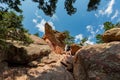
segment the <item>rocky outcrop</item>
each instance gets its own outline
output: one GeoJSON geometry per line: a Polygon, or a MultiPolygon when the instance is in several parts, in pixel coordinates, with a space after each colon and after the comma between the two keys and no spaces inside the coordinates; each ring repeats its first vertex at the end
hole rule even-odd
{"type": "Polygon", "coordinates": [[[0,53],[1,62],[4,61],[5,61],[11,64],[26,64],[30,62],[39,58],[43,58],[41,57],[46,56],[51,52],[51,49],[43,39],[42,41],[42,39],[32,35],[30,37],[33,39],[34,43],[33,43],[28,46],[21,45],[16,42],[7,42],[5,43],[7,47],[5,47],[7,48],[0,53]]]}
{"type": "Polygon", "coordinates": [[[102,36],[102,40],[105,42],[118,41],[120,41],[120,28],[112,28],[114,29],[107,30],[102,36]]]}
{"type": "MultiPolygon", "coordinates": [[[[37,37],[33,35],[29,36],[33,39],[34,43],[33,43],[28,46],[17,44],[20,43],[15,41],[13,42],[8,41],[8,42],[4,44],[7,44],[7,49],[6,47],[5,56],[2,50],[1,44],[0,47],[0,80],[74,80],[73,75],[67,70],[65,66],[60,63],[64,56],[62,55],[51,52],[51,49],[44,40],[37,37]]],[[[62,39],[61,34],[62,33],[59,34],[56,36],[58,40],[62,39]]],[[[56,33],[58,32],[54,32],[56,33]]]]}
{"type": "Polygon", "coordinates": [[[64,42],[63,42],[66,37],[67,36],[63,33],[57,32],[59,31],[52,30],[52,28],[47,22],[45,25],[45,36],[44,34],[43,38],[49,45],[55,53],[57,53],[62,54],[64,50],[65,45],[64,42]]]}
{"type": "Polygon", "coordinates": [[[120,42],[112,42],[110,43],[99,44],[88,46],[86,46],[81,49],[77,52],[75,56],[74,67],[74,76],[76,80],[119,80],[120,78],[120,42]]]}
{"type": "MultiPolygon", "coordinates": [[[[1,42],[0,45],[0,80],[120,80],[120,43],[118,40],[114,39],[114,40],[110,38],[110,41],[105,41],[111,43],[106,43],[100,44],[90,45],[82,47],[78,46],[79,45],[73,44],[71,45],[72,51],[72,55],[62,54],[64,51],[64,47],[65,45],[63,41],[65,38],[66,37],[64,33],[61,33],[57,31],[54,30],[53,31],[50,25],[46,23],[45,26],[45,31],[46,31],[44,36],[43,39],[37,37],[33,35],[30,35],[34,42],[28,46],[21,45],[14,41],[12,42],[1,42]],[[7,44],[6,47],[3,47],[4,44],[7,44]],[[53,51],[52,53],[51,51],[51,47],[53,51]],[[49,45],[49,46],[47,45],[48,43],[49,45]],[[12,65],[12,66],[10,65],[11,63],[12,65]],[[55,54],[58,53],[60,54],[55,54]],[[77,50],[77,54],[76,52],[77,50]]],[[[119,35],[118,33],[116,34],[116,33],[113,35],[119,35]]]]}
{"type": "Polygon", "coordinates": [[[42,58],[38,64],[38,66],[36,67],[17,67],[11,68],[11,67],[5,70],[1,73],[0,74],[0,80],[74,80],[73,75],[68,71],[66,69],[63,65],[60,64],[60,60],[62,57],[63,56],[58,54],[52,53],[47,56],[42,58]]]}
{"type": "Polygon", "coordinates": [[[83,47],[76,44],[72,44],[71,47],[71,54],[74,55],[75,55],[75,54],[78,50],[82,48],[83,47]]]}
{"type": "Polygon", "coordinates": [[[34,35],[30,35],[29,37],[33,40],[33,44],[42,45],[47,45],[47,43],[42,39],[41,38],[34,35]]]}

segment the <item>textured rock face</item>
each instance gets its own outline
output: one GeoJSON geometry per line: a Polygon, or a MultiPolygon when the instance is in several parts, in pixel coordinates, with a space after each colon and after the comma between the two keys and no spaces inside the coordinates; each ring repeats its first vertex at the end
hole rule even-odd
{"type": "Polygon", "coordinates": [[[120,78],[120,42],[110,42],[112,43],[107,43],[94,45],[90,46],[83,47],[83,48],[79,50],[75,56],[74,71],[74,76],[76,79],[77,80],[119,80],[120,78]]]}
{"type": "Polygon", "coordinates": [[[42,39],[34,35],[30,35],[30,38],[34,41],[33,44],[43,45],[47,45],[47,43],[42,39]]]}
{"type": "Polygon", "coordinates": [[[19,67],[9,68],[1,73],[0,74],[0,80],[74,80],[73,75],[68,71],[66,69],[63,65],[59,64],[61,63],[59,62],[62,57],[62,55],[52,53],[47,56],[43,58],[42,59],[40,64],[39,62],[37,67],[19,67]]]}
{"type": "Polygon", "coordinates": [[[111,29],[105,32],[102,36],[103,41],[106,42],[116,41],[120,41],[120,28],[114,28],[112,29],[111,29]]]}
{"type": "Polygon", "coordinates": [[[19,45],[19,44],[15,42],[16,43],[12,42],[14,43],[7,43],[6,46],[7,44],[7,48],[4,54],[4,51],[1,52],[0,50],[1,54],[0,52],[0,56],[1,60],[0,58],[1,61],[6,61],[11,64],[25,64],[29,63],[29,62],[34,60],[38,58],[40,58],[47,55],[51,52],[51,49],[44,40],[41,39],[32,35],[29,37],[33,37],[32,38],[34,42],[35,43],[30,44],[29,46],[19,45]]]}
{"type": "Polygon", "coordinates": [[[74,55],[75,55],[75,54],[78,50],[82,48],[82,47],[76,44],[72,44],[71,47],[72,51],[71,49],[71,54],[74,55]]]}
{"type": "Polygon", "coordinates": [[[48,45],[42,45],[30,44],[30,45],[26,47],[27,46],[20,46],[14,45],[10,45],[7,51],[7,61],[6,59],[7,62],[15,64],[15,63],[18,64],[24,64],[29,63],[29,62],[34,60],[38,58],[40,58],[47,55],[51,52],[51,50],[48,45]]]}
{"type": "Polygon", "coordinates": [[[67,36],[63,33],[57,32],[59,31],[52,30],[52,28],[47,22],[45,25],[45,36],[44,34],[43,38],[49,45],[55,53],[57,53],[62,54],[64,50],[64,46],[65,46],[64,42],[63,42],[66,37],[67,36]]]}

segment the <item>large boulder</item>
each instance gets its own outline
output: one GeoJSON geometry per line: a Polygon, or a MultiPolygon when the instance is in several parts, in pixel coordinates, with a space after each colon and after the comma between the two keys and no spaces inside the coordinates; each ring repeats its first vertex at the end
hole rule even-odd
{"type": "Polygon", "coordinates": [[[55,53],[62,54],[64,51],[65,43],[64,45],[64,40],[66,37],[67,36],[63,33],[53,30],[52,31],[52,27],[47,23],[45,25],[45,36],[44,34],[43,38],[49,45],[55,53]]]}
{"type": "Polygon", "coordinates": [[[75,56],[74,67],[74,76],[76,80],[120,80],[120,42],[113,42],[109,43],[99,44],[94,45],[86,46],[81,49],[77,52],[75,56]]]}
{"type": "Polygon", "coordinates": [[[102,36],[102,40],[105,42],[118,41],[120,41],[120,28],[112,28],[114,29],[107,30],[102,36]]]}
{"type": "Polygon", "coordinates": [[[48,55],[51,51],[51,49],[44,40],[33,35],[29,36],[31,37],[31,39],[35,42],[27,46],[20,44],[18,43],[20,42],[13,41],[15,42],[11,42],[9,41],[4,44],[6,44],[6,48],[4,52],[4,49],[1,53],[2,48],[0,51],[0,59],[1,63],[3,61],[5,61],[9,63],[14,65],[17,64],[26,64],[30,62],[39,58],[43,58],[41,57],[48,55]]]}

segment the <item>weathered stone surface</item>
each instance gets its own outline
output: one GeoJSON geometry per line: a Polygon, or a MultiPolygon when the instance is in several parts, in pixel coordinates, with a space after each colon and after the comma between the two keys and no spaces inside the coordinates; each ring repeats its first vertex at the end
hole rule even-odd
{"type": "Polygon", "coordinates": [[[30,37],[33,41],[33,44],[43,45],[47,45],[47,43],[42,39],[34,35],[30,35],[30,37]]]}
{"type": "Polygon", "coordinates": [[[32,69],[27,68],[29,69],[25,68],[17,68],[9,69],[4,72],[2,72],[4,73],[0,75],[0,79],[3,80],[74,80],[72,75],[65,69],[61,66],[57,65],[53,65],[49,66],[47,65],[43,67],[31,68],[32,69]]]}
{"type": "Polygon", "coordinates": [[[64,50],[65,45],[64,42],[63,42],[66,36],[64,33],[61,33],[57,31],[51,29],[53,28],[47,23],[45,25],[45,36],[44,34],[43,38],[49,45],[55,53],[57,53],[62,54],[64,50]]]}
{"type": "Polygon", "coordinates": [[[74,71],[74,76],[76,79],[77,80],[119,80],[120,78],[120,42],[112,42],[110,43],[99,44],[88,46],[86,46],[79,50],[75,56],[74,71]]]}
{"type": "Polygon", "coordinates": [[[102,36],[102,40],[105,42],[118,41],[120,41],[120,28],[112,28],[114,29],[107,30],[102,36]]]}
{"type": "Polygon", "coordinates": [[[82,47],[76,44],[72,44],[71,47],[72,51],[71,49],[71,54],[74,55],[75,55],[76,52],[81,48],[82,48],[82,47]]]}
{"type": "Polygon", "coordinates": [[[0,59],[1,57],[0,61],[6,61],[11,64],[26,64],[38,58],[40,58],[47,55],[51,52],[51,48],[47,45],[45,41],[39,38],[37,38],[34,36],[32,36],[32,38],[34,42],[35,43],[33,43],[28,46],[21,45],[16,42],[13,42],[9,43],[11,42],[6,43],[7,48],[6,49],[5,51],[1,51],[2,49],[0,51],[0,59]]]}
{"type": "Polygon", "coordinates": [[[48,58],[42,58],[42,60],[40,64],[39,62],[39,66],[35,67],[29,67],[31,68],[27,67],[29,68],[25,67],[18,67],[10,68],[4,71],[0,74],[0,79],[3,80],[74,80],[73,75],[68,71],[66,69],[63,65],[60,64],[60,60],[62,57],[62,55],[52,53],[47,56],[49,57],[45,56],[48,58]],[[45,62],[50,60],[52,60],[52,62],[48,63],[45,62]]]}
{"type": "Polygon", "coordinates": [[[61,62],[61,63],[68,71],[73,72],[73,66],[74,56],[67,54],[69,55],[63,55],[63,57],[60,62],[61,62]]]}

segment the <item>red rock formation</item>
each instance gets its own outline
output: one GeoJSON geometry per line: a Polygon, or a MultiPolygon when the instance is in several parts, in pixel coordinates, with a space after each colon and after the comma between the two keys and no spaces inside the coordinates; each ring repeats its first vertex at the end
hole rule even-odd
{"type": "Polygon", "coordinates": [[[55,53],[62,54],[64,50],[64,46],[65,46],[64,42],[63,42],[66,37],[67,36],[63,33],[57,32],[59,31],[52,30],[52,28],[47,22],[45,25],[45,36],[44,34],[43,38],[49,45],[55,53]]]}
{"type": "Polygon", "coordinates": [[[82,48],[83,47],[76,44],[72,44],[71,47],[72,51],[71,52],[72,55],[76,55],[75,54],[78,50],[82,48]]]}

